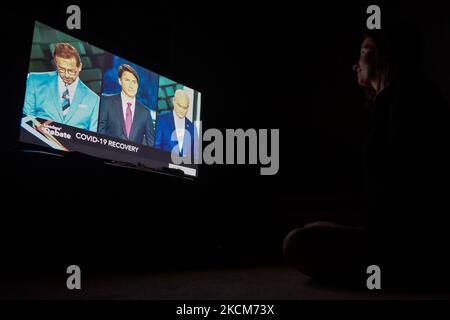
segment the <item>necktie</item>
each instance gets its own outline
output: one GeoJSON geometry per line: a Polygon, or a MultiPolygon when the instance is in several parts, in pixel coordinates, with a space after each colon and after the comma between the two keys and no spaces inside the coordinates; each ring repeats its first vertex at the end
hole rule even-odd
{"type": "Polygon", "coordinates": [[[62,105],[63,115],[66,116],[69,110],[70,105],[69,92],[67,85],[66,83],[65,86],[66,88],[62,95],[62,105]]]}
{"type": "Polygon", "coordinates": [[[184,137],[183,133],[184,132],[180,131],[185,129],[177,129],[180,130],[179,137],[178,135],[179,145],[179,156],[182,157],[183,155],[183,154],[184,148],[183,150],[184,143],[183,139],[184,137]]]}
{"type": "Polygon", "coordinates": [[[131,102],[127,102],[126,118],[125,120],[126,130],[127,138],[129,138],[131,130],[132,124],[132,119],[131,102]]]}

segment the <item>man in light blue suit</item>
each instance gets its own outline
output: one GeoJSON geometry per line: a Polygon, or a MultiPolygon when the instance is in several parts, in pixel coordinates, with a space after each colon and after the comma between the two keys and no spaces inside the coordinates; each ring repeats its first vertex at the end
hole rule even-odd
{"type": "Polygon", "coordinates": [[[59,123],[79,128],[96,132],[97,128],[99,109],[99,96],[86,86],[79,78],[79,74],[82,68],[81,60],[77,51],[74,47],[66,43],[59,43],[55,45],[54,56],[54,61],[58,71],[39,73],[29,73],[27,80],[27,85],[23,112],[24,114],[55,121],[59,123]]]}

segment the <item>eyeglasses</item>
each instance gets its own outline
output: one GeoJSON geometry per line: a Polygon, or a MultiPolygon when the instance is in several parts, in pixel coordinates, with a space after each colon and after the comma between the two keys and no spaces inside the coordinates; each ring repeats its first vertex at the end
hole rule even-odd
{"type": "Polygon", "coordinates": [[[57,67],[58,72],[61,74],[67,73],[68,74],[72,76],[76,75],[78,71],[78,70],[71,69],[67,69],[59,67],[57,67]]]}

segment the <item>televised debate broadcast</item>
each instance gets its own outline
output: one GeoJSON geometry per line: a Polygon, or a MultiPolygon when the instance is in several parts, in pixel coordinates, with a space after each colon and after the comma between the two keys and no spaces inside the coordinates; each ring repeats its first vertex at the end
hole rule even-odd
{"type": "Polygon", "coordinates": [[[34,31],[21,124],[20,141],[61,151],[75,151],[107,160],[134,165],[140,165],[153,169],[171,168],[183,171],[187,176],[198,177],[198,166],[192,161],[178,165],[173,163],[171,155],[175,152],[180,158],[193,157],[198,153],[196,146],[199,138],[201,94],[197,91],[133,63],[127,60],[36,21],[34,31]]]}

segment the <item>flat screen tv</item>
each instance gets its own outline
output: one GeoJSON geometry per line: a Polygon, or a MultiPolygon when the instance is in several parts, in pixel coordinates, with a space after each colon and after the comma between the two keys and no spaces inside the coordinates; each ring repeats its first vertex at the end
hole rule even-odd
{"type": "Polygon", "coordinates": [[[197,91],[136,64],[36,21],[34,29],[24,103],[22,111],[20,141],[29,144],[49,148],[63,152],[78,152],[101,158],[109,162],[128,164],[138,167],[159,170],[170,168],[181,170],[188,177],[198,177],[198,167],[193,160],[198,153],[197,149],[200,126],[201,93],[197,91]],[[173,160],[175,155],[181,159],[192,159],[181,164],[173,160]]]}

